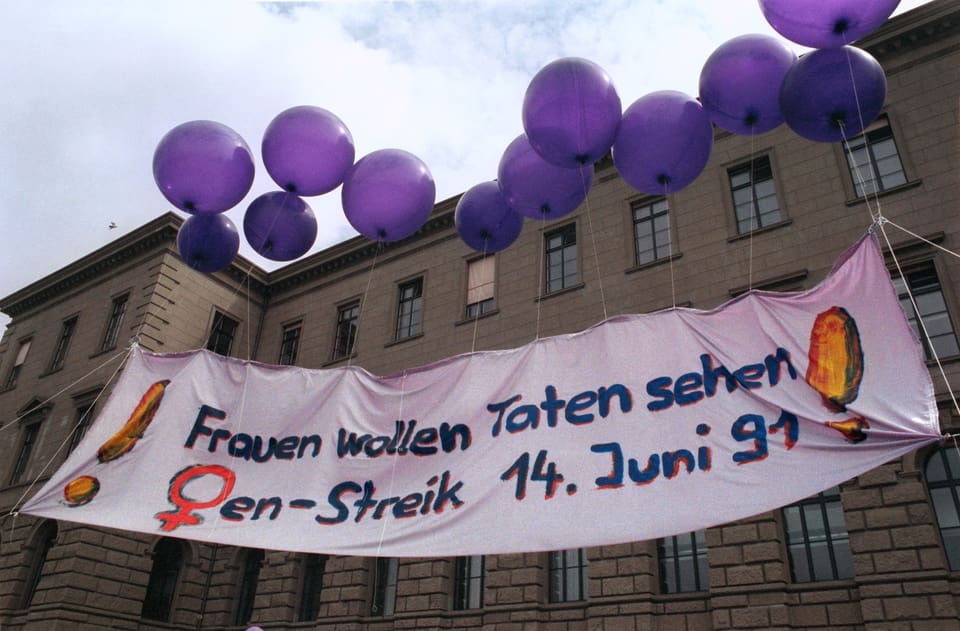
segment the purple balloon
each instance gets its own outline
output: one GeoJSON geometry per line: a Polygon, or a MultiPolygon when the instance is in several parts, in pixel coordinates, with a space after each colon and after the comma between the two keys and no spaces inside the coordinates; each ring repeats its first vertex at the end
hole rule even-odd
{"type": "Polygon", "coordinates": [[[613,150],[614,163],[621,176],[630,186],[644,193],[663,194],[680,190],[694,181],[706,166],[713,145],[713,129],[709,118],[700,103],[692,97],[681,92],[665,90],[645,95],[636,101],[625,111],[613,150]]]}
{"type": "Polygon", "coordinates": [[[256,198],[250,205],[245,213],[243,227],[246,240],[256,252],[268,259],[276,261],[289,261],[298,258],[307,252],[315,242],[318,230],[316,218],[311,208],[299,197],[292,193],[280,191],[263,194],[256,198]]]}
{"type": "Polygon", "coordinates": [[[881,112],[886,94],[886,79],[881,65],[870,55],[863,50],[848,46],[840,48],[821,49],[802,56],[786,76],[781,89],[780,106],[786,123],[797,134],[810,140],[822,142],[835,142],[858,135],[881,112]]]}
{"type": "Polygon", "coordinates": [[[621,116],[621,101],[610,78],[600,66],[585,59],[571,57],[557,60],[542,68],[531,81],[525,94],[522,110],[523,127],[531,145],[546,161],[557,166],[573,168],[595,162],[607,154],[614,141],[621,116]]]}
{"type": "Polygon", "coordinates": [[[508,206],[525,217],[547,220],[561,217],[573,211],[584,201],[592,183],[593,170],[591,166],[582,166],[576,169],[559,167],[544,160],[533,148],[525,135],[520,134],[507,148],[501,158],[498,168],[498,183],[500,191],[508,206]]]}
{"type": "Polygon", "coordinates": [[[347,174],[341,192],[343,209],[347,219],[357,231],[375,241],[389,242],[403,239],[415,233],[425,222],[431,213],[435,202],[436,190],[434,181],[427,166],[413,154],[399,149],[383,149],[371,153],[359,160],[347,174]]]}
{"type": "Polygon", "coordinates": [[[206,273],[216,272],[229,265],[238,252],[240,243],[238,230],[232,221],[224,214],[207,214],[188,217],[179,230],[176,243],[181,257],[188,266],[195,270],[206,273]]]}
{"type": "Polygon", "coordinates": [[[201,120],[184,123],[171,130],[161,139],[154,153],[153,164],[154,179],[163,195],[176,207],[190,214],[209,214],[222,212],[238,204],[249,191],[254,179],[254,163],[250,149],[241,136],[225,125],[212,121],[201,120]]]}
{"type": "Polygon", "coordinates": [[[814,48],[834,48],[849,44],[877,29],[892,14],[900,0],[759,0],[760,7],[768,23],[779,33],[789,40],[802,45],[814,48]]]}
{"type": "Polygon", "coordinates": [[[491,181],[475,185],[463,194],[457,205],[455,213],[455,223],[461,239],[470,247],[479,252],[488,253],[498,252],[510,246],[520,234],[523,224],[523,217],[508,206],[502,195],[496,182],[491,181]]]}
{"type": "Polygon", "coordinates": [[[707,60],[702,69],[699,80],[699,94],[701,102],[711,121],[719,127],[733,133],[748,135],[765,133],[779,126],[783,121],[779,104],[780,87],[786,74],[797,60],[797,56],[778,39],[765,35],[749,34],[731,39],[716,49],[707,60]]]}
{"type": "Polygon", "coordinates": [[[286,110],[273,119],[264,134],[261,150],[265,168],[274,181],[284,190],[296,193],[301,196],[312,196],[327,193],[341,184],[346,173],[354,163],[355,151],[351,133],[339,118],[327,110],[312,106],[298,106],[286,110]]]}

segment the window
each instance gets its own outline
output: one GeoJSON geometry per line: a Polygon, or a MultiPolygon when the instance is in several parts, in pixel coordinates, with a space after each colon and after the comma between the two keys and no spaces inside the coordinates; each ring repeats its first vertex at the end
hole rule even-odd
{"type": "Polygon", "coordinates": [[[854,184],[857,197],[862,197],[905,184],[907,180],[887,117],[880,117],[873,122],[863,134],[849,141],[845,151],[852,180],[854,184]]]}
{"type": "Polygon", "coordinates": [[[32,342],[31,338],[21,342],[13,365],[7,377],[4,387],[6,389],[10,389],[15,387],[20,372],[29,351],[32,342]]]}
{"type": "Polygon", "coordinates": [[[794,582],[808,582],[829,580],[848,579],[853,577],[853,564],[838,486],[783,509],[787,543],[794,582]]]}
{"type": "Polygon", "coordinates": [[[466,318],[475,318],[493,310],[494,304],[495,272],[495,257],[490,256],[470,261],[467,270],[467,295],[466,318]]]}
{"type": "Polygon", "coordinates": [[[570,224],[545,235],[546,261],[546,281],[547,293],[558,291],[573,286],[578,282],[577,263],[576,232],[576,224],[570,224]]]}
{"type": "Polygon", "coordinates": [[[94,405],[92,401],[84,401],[86,402],[76,404],[75,411],[75,420],[68,447],[67,454],[71,453],[81,441],[90,425],[94,414],[94,405]]]}
{"type": "Polygon", "coordinates": [[[338,308],[336,333],[335,337],[333,359],[336,360],[348,357],[354,354],[360,308],[360,302],[355,302],[338,308]]]}
{"type": "Polygon", "coordinates": [[[303,563],[300,600],[298,611],[298,621],[309,621],[316,620],[319,616],[320,599],[326,560],[326,556],[317,554],[310,554],[305,556],[303,563]]]}
{"type": "Polygon", "coordinates": [[[57,521],[47,520],[38,528],[34,536],[30,548],[30,566],[21,600],[21,608],[30,608],[41,578],[50,551],[55,544],[58,533],[57,521]]]}
{"type": "Polygon", "coordinates": [[[709,586],[709,568],[704,530],[700,530],[690,533],[658,539],[657,545],[661,594],[705,591],[709,586]]]}
{"type": "Polygon", "coordinates": [[[60,335],[52,358],[47,372],[52,372],[61,369],[64,363],[67,351],[79,317],[75,316],[68,319],[63,322],[60,335]]]}
{"type": "Polygon", "coordinates": [[[585,548],[551,552],[549,558],[549,601],[555,603],[583,600],[587,598],[588,563],[585,548]]]}
{"type": "Polygon", "coordinates": [[[932,359],[935,353],[937,357],[946,357],[960,354],[960,348],[950,318],[936,271],[931,262],[924,266],[905,273],[903,278],[896,276],[892,279],[899,296],[901,305],[911,327],[921,341],[927,359],[932,359]],[[921,319],[927,334],[926,336],[918,323],[921,319]],[[916,304],[916,310],[910,300],[911,293],[916,304]]]}
{"type": "Polygon", "coordinates": [[[264,551],[260,549],[247,549],[243,555],[242,572],[237,592],[235,613],[233,622],[237,625],[243,625],[250,621],[253,613],[260,571],[264,556],[264,551]]]}
{"type": "Polygon", "coordinates": [[[746,234],[753,230],[771,225],[782,220],[776,194],[770,161],[766,155],[752,161],[752,165],[748,164],[737,167],[728,172],[739,234],[746,234]]]}
{"type": "Polygon", "coordinates": [[[223,355],[229,355],[231,350],[234,337],[238,327],[238,322],[218,311],[215,311],[214,319],[210,334],[206,348],[216,353],[223,355]]]}
{"type": "Polygon", "coordinates": [[[641,265],[671,256],[671,239],[668,201],[664,198],[655,200],[636,204],[632,207],[636,260],[636,264],[641,265]]]}
{"type": "Polygon", "coordinates": [[[422,316],[422,295],[423,279],[419,278],[399,286],[399,299],[396,335],[397,340],[408,338],[417,335],[421,332],[422,316]]]}
{"type": "Polygon", "coordinates": [[[129,294],[124,295],[114,298],[112,302],[111,312],[104,334],[100,349],[102,352],[115,348],[120,329],[127,305],[129,294]]]}
{"type": "Polygon", "coordinates": [[[152,620],[169,621],[184,558],[184,552],[183,543],[175,539],[163,538],[156,544],[152,556],[152,565],[147,587],[142,606],[141,617],[152,620]]]}
{"type": "Polygon", "coordinates": [[[29,420],[44,412],[38,412],[30,415],[23,428],[23,436],[20,445],[20,449],[16,458],[14,467],[8,484],[13,485],[19,483],[27,468],[31,454],[38,437],[42,418],[35,420],[29,420]]]}
{"type": "Polygon", "coordinates": [[[454,577],[453,609],[457,610],[476,609],[483,607],[484,573],[484,556],[469,556],[467,557],[459,557],[455,560],[454,577]]]}
{"type": "Polygon", "coordinates": [[[278,363],[281,365],[293,365],[296,360],[299,344],[301,329],[301,322],[296,323],[283,326],[280,353],[278,363]]]}
{"type": "Polygon", "coordinates": [[[960,457],[955,449],[940,449],[932,453],[926,463],[924,471],[927,486],[935,511],[949,566],[952,571],[960,570],[960,457]]]}
{"type": "Polygon", "coordinates": [[[373,590],[371,608],[371,615],[380,616],[392,615],[395,610],[398,575],[398,560],[394,558],[376,558],[374,565],[373,590]]]}

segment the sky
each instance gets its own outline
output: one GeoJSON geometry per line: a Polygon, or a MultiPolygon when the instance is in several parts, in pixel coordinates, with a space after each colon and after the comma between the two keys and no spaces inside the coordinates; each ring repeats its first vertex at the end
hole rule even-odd
{"type": "MultiPolygon", "coordinates": [[[[250,194],[227,214],[241,231],[241,254],[269,271],[280,265],[257,255],[242,239],[243,212],[256,196],[277,189],[259,160],[263,131],[275,116],[294,105],[315,105],[335,113],[352,132],[357,158],[383,148],[405,149],[426,163],[436,183],[437,202],[458,195],[476,184],[494,179],[503,149],[522,132],[521,109],[525,88],[539,69],[555,59],[572,56],[593,60],[611,76],[624,108],[647,93],[671,88],[696,96],[700,70],[712,51],[731,38],[752,32],[778,36],[765,21],[756,0],[459,0],[256,3],[249,0],[6,0],[0,4],[0,222],[0,297],[9,295],[174,208],[159,192],[152,175],[153,152],[165,133],[183,122],[204,119],[227,124],[244,138],[254,154],[257,172],[250,194]]],[[[320,223],[317,241],[307,255],[357,235],[343,216],[339,190],[306,199],[320,223]]],[[[924,4],[924,0],[902,0],[896,14],[924,4]]],[[[0,313],[0,331],[10,320],[0,313]]],[[[799,55],[805,49],[787,42],[799,55]]]]}

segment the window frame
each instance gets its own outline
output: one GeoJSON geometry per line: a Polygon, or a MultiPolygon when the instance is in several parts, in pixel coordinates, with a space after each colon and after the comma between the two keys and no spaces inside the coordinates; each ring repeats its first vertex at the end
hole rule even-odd
{"type": "Polygon", "coordinates": [[[52,519],[47,519],[42,521],[32,534],[29,546],[26,547],[29,559],[27,572],[24,578],[23,587],[19,600],[21,609],[28,609],[31,605],[43,576],[43,570],[48,561],[50,552],[57,544],[57,539],[59,535],[59,525],[57,521],[52,519]]]}
{"type": "Polygon", "coordinates": [[[484,555],[473,555],[454,558],[452,610],[459,611],[484,608],[485,573],[486,569],[484,555]]]}
{"type": "MultiPolygon", "coordinates": [[[[926,361],[934,361],[933,349],[924,331],[929,329],[924,318],[942,313],[952,332],[954,344],[958,350],[951,354],[941,354],[937,351],[937,357],[943,359],[960,355],[960,338],[951,307],[952,301],[949,292],[949,283],[945,284],[941,272],[933,257],[901,264],[900,269],[903,273],[903,278],[897,269],[890,270],[892,284],[909,325],[916,335],[926,361]],[[918,301],[917,297],[932,294],[938,292],[943,305],[943,311],[921,315],[913,305],[918,301]],[[936,279],[936,289],[917,292],[910,282],[910,276],[926,271],[936,279]],[[912,302],[908,296],[907,289],[909,289],[909,295],[914,297],[912,302]],[[905,311],[909,306],[910,312],[905,311]],[[923,320],[923,327],[919,324],[923,320]]],[[[942,334],[935,337],[940,337],[947,334],[942,334]]]]}
{"type": "Polygon", "coordinates": [[[665,594],[695,593],[709,591],[709,561],[705,530],[699,530],[657,539],[657,553],[660,593],[665,594]],[[683,563],[686,559],[692,562],[690,575],[684,570],[683,563]],[[689,542],[688,548],[682,548],[679,544],[682,538],[689,542]],[[685,577],[692,578],[692,589],[685,587],[689,584],[685,577]],[[689,554],[683,552],[689,548],[689,554]],[[669,540],[669,550],[667,545],[669,540]]]}
{"type": "Polygon", "coordinates": [[[787,551],[792,582],[800,584],[853,579],[855,575],[849,532],[846,525],[839,487],[835,486],[822,492],[803,499],[781,509],[784,528],[784,539],[787,551]],[[829,576],[819,576],[817,569],[823,565],[814,558],[814,547],[819,541],[812,542],[807,523],[808,509],[822,520],[823,530],[822,540],[830,567],[829,576]],[[791,541],[790,512],[796,511],[800,521],[801,537],[800,541],[791,541]],[[841,524],[832,524],[830,518],[830,507],[838,507],[841,524]],[[845,556],[845,573],[841,573],[841,567],[838,561],[839,552],[845,556]],[[800,574],[801,566],[796,562],[802,551],[804,575],[800,574]]]}
{"type": "Polygon", "coordinates": [[[587,557],[586,548],[574,548],[564,550],[552,551],[548,553],[548,599],[550,603],[580,602],[588,600],[589,576],[589,561],[587,557]],[[577,555],[574,560],[571,555],[577,555]]]}
{"type": "Polygon", "coordinates": [[[728,194],[725,196],[732,209],[733,232],[734,238],[745,237],[756,232],[778,226],[788,222],[788,216],[785,210],[776,177],[775,160],[771,151],[756,153],[752,157],[732,163],[725,168],[726,182],[728,194]],[[772,213],[760,213],[759,201],[762,197],[757,195],[756,186],[768,181],[772,184],[772,197],[776,200],[777,208],[777,219],[766,222],[761,217],[772,213]],[[752,188],[750,203],[752,207],[753,224],[749,223],[741,230],[741,220],[738,214],[737,191],[752,188]],[[745,185],[735,185],[732,178],[743,173],[749,173],[750,177],[745,185]],[[769,172],[769,178],[760,179],[756,172],[765,165],[769,172]]]}
{"type": "Polygon", "coordinates": [[[948,447],[934,449],[923,462],[923,476],[930,504],[933,508],[941,544],[948,567],[951,572],[960,571],[960,457],[957,456],[955,448],[948,447]],[[953,517],[956,525],[945,526],[941,505],[935,498],[939,496],[942,489],[947,491],[953,510],[953,517]],[[944,479],[935,479],[931,481],[931,466],[935,458],[941,463],[944,475],[944,479]],[[949,537],[945,534],[945,530],[951,531],[949,537]]]}
{"type": "Polygon", "coordinates": [[[396,609],[397,588],[399,581],[399,559],[395,557],[374,557],[372,564],[370,615],[382,617],[394,615],[396,609]]]}
{"type": "Polygon", "coordinates": [[[144,619],[169,622],[173,614],[187,555],[185,544],[180,540],[169,537],[163,537],[156,542],[151,553],[152,563],[147,585],[144,595],[140,617],[144,619]]]}
{"type": "Polygon", "coordinates": [[[49,374],[60,370],[64,367],[70,343],[75,335],[79,317],[78,313],[66,318],[62,322],[60,332],[49,364],[46,372],[49,374]]]}
{"type": "Polygon", "coordinates": [[[870,196],[882,195],[887,192],[911,184],[907,174],[907,165],[896,138],[895,131],[887,115],[882,113],[864,131],[845,143],[841,143],[841,147],[847,169],[853,199],[860,200],[870,196]],[[887,186],[883,183],[875,153],[875,148],[887,139],[891,142],[894,150],[893,156],[895,156],[899,165],[899,172],[902,176],[902,181],[887,186]],[[864,180],[864,184],[871,182],[880,182],[880,186],[875,190],[867,190],[861,187],[860,179],[856,176],[858,169],[869,168],[871,180],[864,180]],[[860,149],[864,150],[868,159],[863,164],[857,165],[852,160],[852,152],[860,149]],[[860,143],[859,147],[853,147],[854,143],[860,143]]]}
{"type": "Polygon", "coordinates": [[[397,284],[396,313],[394,335],[394,341],[401,341],[418,337],[423,334],[424,304],[424,293],[425,277],[420,275],[397,284]],[[405,291],[408,287],[419,291],[409,298],[405,297],[405,291]],[[406,304],[412,304],[409,312],[404,309],[406,304]]]}
{"type": "Polygon", "coordinates": [[[302,333],[302,320],[297,320],[283,325],[281,331],[281,336],[278,360],[278,365],[286,365],[290,366],[295,365],[299,350],[302,333]]]}
{"type": "Polygon", "coordinates": [[[558,293],[580,286],[580,264],[576,222],[571,222],[543,232],[543,292],[544,296],[558,293]],[[558,277],[553,277],[551,256],[559,253],[559,264],[560,272],[558,277]],[[557,237],[561,238],[559,244],[551,247],[550,240],[557,237]],[[567,267],[568,263],[573,265],[572,273],[568,273],[567,267]],[[572,256],[567,255],[569,250],[572,250],[572,256]],[[572,242],[566,239],[572,236],[572,242]]]}
{"type": "Polygon", "coordinates": [[[111,302],[110,313],[107,320],[99,349],[100,352],[106,352],[116,348],[120,331],[129,301],[130,292],[126,292],[112,298],[111,302]]]}
{"type": "Polygon", "coordinates": [[[485,256],[469,258],[466,262],[466,268],[464,302],[465,306],[463,311],[465,320],[472,320],[494,312],[496,308],[496,296],[498,265],[496,255],[491,253],[485,256]],[[486,264],[487,260],[492,268],[490,273],[491,279],[489,283],[481,283],[476,286],[471,285],[471,270],[474,265],[486,264]],[[471,301],[471,295],[474,291],[481,294],[480,300],[471,301]],[[481,290],[485,285],[490,285],[489,292],[481,290]],[[488,293],[489,297],[484,297],[488,293]]]}
{"type": "Polygon", "coordinates": [[[70,433],[70,438],[67,450],[67,457],[78,446],[89,429],[95,415],[96,404],[101,392],[100,387],[93,390],[73,397],[74,423],[70,433]]]}
{"type": "Polygon", "coordinates": [[[3,390],[9,390],[15,388],[21,372],[31,349],[33,341],[33,336],[21,339],[18,347],[17,352],[14,356],[14,362],[9,371],[3,385],[3,390]]]}
{"type": "Polygon", "coordinates": [[[362,303],[360,299],[352,299],[337,306],[337,316],[331,357],[331,361],[339,361],[354,356],[356,352],[356,343],[362,303]],[[346,335],[346,343],[341,342],[346,335]],[[350,312],[354,312],[348,317],[346,316],[350,312]]]}
{"type": "Polygon", "coordinates": [[[214,309],[205,349],[229,358],[235,340],[240,327],[240,321],[220,309],[214,309]],[[232,323],[233,327],[230,332],[229,336],[225,336],[222,330],[224,323],[232,323]],[[227,340],[225,353],[218,350],[221,347],[222,341],[225,337],[227,340]]]}
{"type": "MultiPolygon", "coordinates": [[[[40,432],[49,412],[49,408],[44,407],[31,411],[20,420],[21,428],[18,443],[17,457],[13,461],[13,465],[7,478],[7,486],[14,486],[21,483],[22,478],[29,468],[31,457],[36,446],[40,439],[40,432]]],[[[35,404],[31,403],[27,408],[28,409],[35,404]]]]}
{"type": "Polygon", "coordinates": [[[314,621],[320,618],[321,597],[323,590],[323,579],[326,572],[327,555],[319,554],[304,554],[301,566],[299,600],[297,606],[297,621],[314,621]]]}
{"type": "MultiPolygon", "coordinates": [[[[674,256],[673,229],[668,196],[642,197],[630,203],[630,223],[633,245],[633,267],[641,267],[669,260],[674,256]],[[649,259],[641,259],[640,240],[642,235],[638,234],[640,227],[648,225],[650,229],[649,236],[653,244],[652,252],[653,257],[649,259]],[[656,219],[666,215],[667,224],[665,245],[658,244],[657,235],[664,233],[656,230],[656,219]],[[638,218],[639,212],[643,209],[648,209],[647,215],[638,218]],[[662,210],[655,210],[655,206],[662,205],[666,207],[662,210]],[[658,254],[664,247],[666,251],[658,254]]],[[[644,250],[645,253],[652,250],[644,250]]]]}
{"type": "Polygon", "coordinates": [[[258,590],[259,577],[265,558],[265,553],[263,549],[255,548],[246,548],[241,555],[239,566],[239,575],[236,585],[236,591],[233,614],[233,625],[244,625],[250,622],[255,610],[255,602],[258,590]]]}

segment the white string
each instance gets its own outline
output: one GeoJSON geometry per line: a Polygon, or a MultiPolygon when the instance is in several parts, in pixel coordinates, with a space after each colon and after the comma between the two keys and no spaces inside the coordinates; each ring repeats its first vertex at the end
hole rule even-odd
{"type": "Polygon", "coordinates": [[[38,403],[22,414],[18,416],[11,421],[0,427],[0,433],[16,424],[20,420],[41,409],[47,404],[86,379],[111,362],[122,356],[128,356],[132,350],[136,345],[135,341],[126,349],[113,355],[102,363],[78,379],[64,387],[46,399],[38,403]]]}
{"type": "Polygon", "coordinates": [[[546,263],[544,250],[545,246],[545,232],[546,218],[541,216],[541,227],[539,239],[540,243],[539,248],[539,272],[537,299],[537,314],[535,330],[535,341],[539,339],[539,334],[541,315],[541,305],[543,297],[543,286],[546,274],[546,263]]]}
{"type": "MultiPolygon", "coordinates": [[[[398,412],[399,420],[403,421],[403,409],[405,390],[405,380],[407,372],[405,369],[401,375],[399,410],[398,412]]],[[[393,455],[393,461],[391,469],[391,473],[388,496],[393,496],[393,492],[395,481],[395,474],[397,467],[397,463],[400,457],[400,453],[398,452],[393,455]]],[[[385,537],[386,528],[389,520],[383,519],[375,556],[379,557],[382,549],[382,545],[385,537]]]]}
{"type": "Polygon", "coordinates": [[[954,392],[941,361],[933,345],[926,327],[910,287],[906,281],[899,261],[889,239],[884,226],[888,222],[882,218],[878,218],[877,224],[896,267],[898,274],[903,281],[912,307],[917,315],[916,319],[933,357],[952,401],[955,410],[960,414],[960,405],[954,392]]]}
{"type": "MultiPolygon", "coordinates": [[[[372,262],[368,276],[366,286],[362,295],[358,308],[354,335],[352,344],[348,344],[347,350],[348,356],[347,367],[350,367],[358,346],[361,320],[365,310],[366,302],[374,272],[379,256],[383,248],[383,242],[377,242],[374,258],[372,262]]],[[[349,331],[348,333],[348,343],[349,341],[349,331]]]]}
{"type": "MultiPolygon", "coordinates": [[[[14,504],[9,513],[16,515],[19,506],[50,467],[53,462],[68,443],[79,425],[80,421],[78,421],[73,430],[67,434],[57,449],[20,497],[14,504]]],[[[120,362],[116,369],[107,381],[103,388],[94,400],[93,404],[95,405],[123,367],[124,362],[120,362]]],[[[134,347],[132,344],[126,354],[127,358],[132,352],[134,347]]]]}
{"type": "MultiPolygon", "coordinates": [[[[478,324],[480,316],[480,308],[478,307],[475,314],[474,319],[473,333],[472,336],[471,353],[476,351],[476,343],[478,328],[478,324]]],[[[486,249],[487,247],[487,239],[484,239],[484,245],[481,259],[477,260],[484,260],[487,255],[486,249]]]]}
{"type": "Polygon", "coordinates": [[[947,254],[960,259],[960,255],[956,252],[952,251],[909,230],[884,217],[883,219],[883,223],[887,223],[900,230],[908,235],[917,239],[947,254]]]}
{"type": "Polygon", "coordinates": [[[598,278],[598,284],[601,300],[604,321],[608,318],[607,306],[606,305],[602,280],[602,276],[598,252],[596,242],[596,236],[592,224],[591,205],[588,194],[585,177],[583,171],[585,167],[581,166],[579,170],[586,206],[586,213],[588,228],[590,235],[598,278]]]}
{"type": "Polygon", "coordinates": [[[751,127],[750,142],[750,174],[749,178],[750,184],[750,223],[748,241],[748,291],[752,290],[753,254],[753,240],[755,228],[755,217],[758,212],[756,201],[756,196],[754,175],[755,163],[755,137],[753,127],[751,127]]]}
{"type": "MultiPolygon", "coordinates": [[[[664,180],[664,200],[666,201],[668,210],[668,227],[671,231],[668,240],[668,264],[670,276],[670,280],[672,301],[672,308],[676,310],[677,304],[676,296],[675,277],[674,262],[672,246],[673,238],[673,234],[672,227],[670,223],[671,217],[674,211],[670,206],[670,202],[668,198],[669,192],[669,184],[667,180],[664,180]]],[[[655,234],[655,220],[651,217],[651,232],[655,234]]]]}

